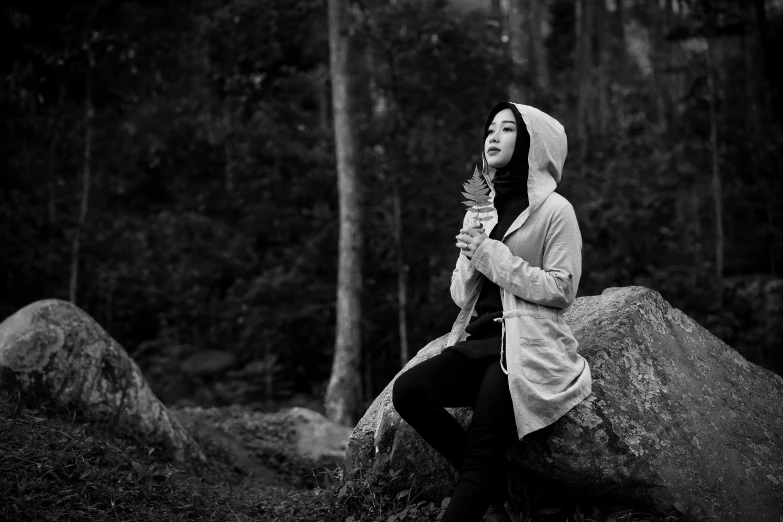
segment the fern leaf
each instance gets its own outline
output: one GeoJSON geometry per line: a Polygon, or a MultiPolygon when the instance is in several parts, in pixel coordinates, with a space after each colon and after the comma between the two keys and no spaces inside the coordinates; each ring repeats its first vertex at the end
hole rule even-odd
{"type": "Polygon", "coordinates": [[[488,217],[483,217],[481,213],[489,212],[491,206],[489,194],[490,190],[480,173],[477,166],[472,176],[463,186],[464,192],[460,193],[469,200],[462,202],[478,215],[474,218],[479,224],[492,218],[488,217]]]}
{"type": "Polygon", "coordinates": [[[482,179],[477,180],[471,179],[468,183],[462,184],[465,190],[478,195],[488,195],[490,191],[482,179]]]}
{"type": "Polygon", "coordinates": [[[478,207],[483,209],[488,210],[493,207],[488,201],[486,202],[478,202],[478,203],[474,201],[463,201],[462,203],[469,207],[478,207]]]}

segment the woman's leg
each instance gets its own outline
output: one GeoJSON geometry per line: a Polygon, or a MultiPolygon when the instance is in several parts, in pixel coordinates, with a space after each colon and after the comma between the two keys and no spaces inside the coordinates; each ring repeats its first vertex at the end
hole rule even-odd
{"type": "Polygon", "coordinates": [[[502,371],[499,362],[495,361],[485,369],[467,436],[464,460],[459,479],[441,522],[477,522],[482,518],[497,492],[505,490],[505,475],[504,460],[506,451],[517,438],[513,407],[506,374],[502,371]]]}
{"type": "Polygon", "coordinates": [[[445,407],[474,406],[484,375],[484,370],[489,362],[471,359],[455,351],[447,350],[411,368],[398,377],[393,386],[392,396],[395,409],[406,422],[413,427],[426,442],[448,460],[459,472],[462,468],[467,437],[465,432],[456,420],[444,409],[445,407]]]}

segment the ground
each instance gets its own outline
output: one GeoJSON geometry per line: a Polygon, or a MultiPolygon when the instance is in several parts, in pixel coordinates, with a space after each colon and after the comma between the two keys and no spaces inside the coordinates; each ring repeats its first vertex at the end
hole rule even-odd
{"type": "MultiPolygon", "coordinates": [[[[27,403],[21,397],[0,393],[0,521],[111,520],[154,522],[176,520],[194,520],[288,522],[438,521],[449,499],[439,502],[421,501],[407,491],[392,494],[383,492],[397,478],[392,474],[388,477],[345,477],[341,468],[312,470],[314,487],[296,487],[303,482],[290,474],[300,472],[296,466],[273,466],[263,473],[247,474],[225,459],[225,454],[206,446],[207,464],[177,464],[164,457],[162,449],[146,445],[127,434],[115,432],[110,422],[89,422],[77,413],[44,405],[27,403]]],[[[624,522],[648,520],[667,522],[693,520],[676,513],[666,516],[620,509],[604,514],[594,511],[568,516],[569,521],[624,522]]],[[[520,522],[566,521],[566,511],[546,507],[522,518],[520,522]]]]}

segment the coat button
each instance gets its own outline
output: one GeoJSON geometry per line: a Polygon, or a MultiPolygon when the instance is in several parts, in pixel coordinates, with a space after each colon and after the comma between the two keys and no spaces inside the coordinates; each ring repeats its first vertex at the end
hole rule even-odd
{"type": "Polygon", "coordinates": [[[569,274],[569,279],[573,279],[573,278],[572,274],[569,274]]]}

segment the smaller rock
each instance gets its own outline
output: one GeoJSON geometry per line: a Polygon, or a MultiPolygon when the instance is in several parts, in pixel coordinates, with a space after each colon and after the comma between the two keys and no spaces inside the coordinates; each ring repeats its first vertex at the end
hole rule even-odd
{"type": "Polygon", "coordinates": [[[200,411],[195,408],[190,411],[172,408],[172,413],[179,421],[194,437],[208,455],[215,460],[227,463],[246,475],[252,475],[261,479],[262,483],[272,486],[281,485],[275,472],[252,456],[247,450],[239,437],[228,432],[224,429],[214,425],[204,416],[194,412],[200,411]]]}
{"type": "Polygon", "coordinates": [[[300,453],[316,461],[323,459],[328,459],[339,463],[343,460],[348,440],[353,429],[330,421],[323,414],[301,407],[295,407],[288,410],[288,414],[292,421],[297,434],[297,446],[300,453]]]}
{"type": "Polygon", "coordinates": [[[170,409],[203,445],[209,447],[219,445],[223,460],[231,462],[238,468],[245,470],[261,466],[275,471],[283,480],[297,487],[318,485],[314,475],[343,464],[345,448],[352,429],[331,422],[319,413],[305,408],[297,407],[272,413],[259,412],[240,405],[208,408],[175,406],[170,409]]]}
{"type": "Polygon", "coordinates": [[[181,369],[183,373],[193,376],[207,376],[219,374],[223,372],[234,365],[236,361],[236,356],[232,353],[219,350],[204,350],[195,353],[186,359],[181,365],[181,369]]]}

